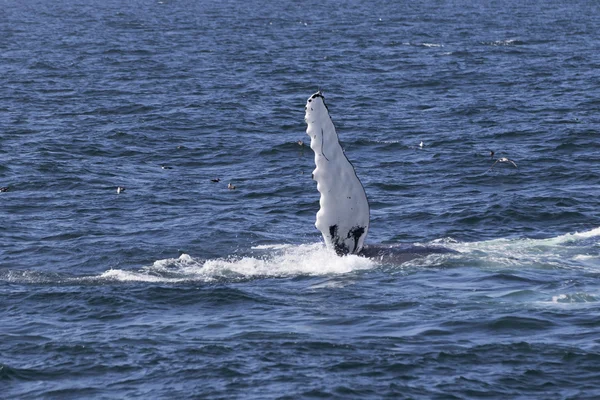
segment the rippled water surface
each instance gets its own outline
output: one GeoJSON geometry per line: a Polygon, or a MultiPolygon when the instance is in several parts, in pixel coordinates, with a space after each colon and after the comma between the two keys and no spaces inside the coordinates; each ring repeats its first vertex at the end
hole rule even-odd
{"type": "Polygon", "coordinates": [[[290,4],[231,1],[27,1],[0,3],[0,186],[8,189],[0,194],[0,398],[457,398],[537,398],[592,399],[600,397],[600,216],[597,210],[600,178],[600,40],[600,8],[593,2],[413,2],[307,1],[290,4]],[[356,256],[337,257],[326,250],[314,225],[319,196],[311,174],[314,164],[303,118],[305,100],[318,89],[322,89],[343,145],[365,187],[372,207],[368,243],[440,244],[457,251],[392,265],[356,256]],[[500,163],[489,169],[502,156],[518,164],[500,163]]]}

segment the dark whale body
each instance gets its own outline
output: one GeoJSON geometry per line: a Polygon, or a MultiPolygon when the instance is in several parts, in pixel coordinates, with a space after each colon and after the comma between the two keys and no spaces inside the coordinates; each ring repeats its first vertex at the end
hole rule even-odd
{"type": "Polygon", "coordinates": [[[365,245],[358,255],[366,257],[385,264],[399,264],[418,258],[424,257],[433,254],[446,254],[459,253],[455,251],[441,246],[425,246],[406,244],[393,244],[391,245],[365,245]]]}

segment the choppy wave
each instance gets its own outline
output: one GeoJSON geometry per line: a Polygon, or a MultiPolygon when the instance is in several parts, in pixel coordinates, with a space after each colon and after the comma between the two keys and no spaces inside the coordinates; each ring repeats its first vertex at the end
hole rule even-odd
{"type": "Polygon", "coordinates": [[[591,398],[598,394],[600,274],[598,225],[598,106],[596,32],[600,17],[593,2],[548,2],[545,7],[523,1],[473,6],[472,2],[344,2],[344,7],[324,2],[289,4],[249,2],[105,1],[87,4],[59,1],[3,2],[4,27],[0,151],[0,186],[11,190],[1,194],[0,265],[0,366],[1,398],[315,398],[442,398],[450,393],[458,398],[591,398]],[[432,255],[397,266],[356,257],[339,258],[325,250],[313,225],[319,196],[311,177],[315,156],[308,146],[303,118],[306,96],[323,89],[342,142],[373,205],[370,241],[437,244],[457,250],[456,254],[432,255]],[[519,168],[491,168],[490,152],[515,160],[519,168]],[[117,185],[128,189],[117,196],[117,185]]]}

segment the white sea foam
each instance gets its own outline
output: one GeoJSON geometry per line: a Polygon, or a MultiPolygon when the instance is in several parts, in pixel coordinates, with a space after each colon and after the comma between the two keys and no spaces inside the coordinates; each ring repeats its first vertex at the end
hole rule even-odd
{"type": "MultiPolygon", "coordinates": [[[[335,276],[375,268],[381,264],[368,258],[352,255],[340,257],[320,243],[299,245],[283,244],[253,246],[251,255],[211,259],[205,259],[184,254],[179,257],[157,260],[152,265],[132,270],[110,269],[98,275],[71,278],[62,275],[41,273],[34,271],[0,271],[0,281],[35,283],[57,281],[63,282],[104,280],[122,282],[174,283],[190,281],[206,282],[233,281],[261,278],[279,278],[301,276],[335,276]]],[[[467,265],[496,268],[579,268],[595,272],[600,271],[600,227],[588,231],[571,233],[544,239],[507,238],[475,242],[459,242],[451,238],[438,239],[423,245],[437,245],[456,250],[458,254],[434,254],[402,264],[402,268],[416,268],[444,265],[467,265]]],[[[591,295],[571,294],[560,294],[553,297],[551,303],[593,302],[598,300],[591,295]]]]}
{"type": "Polygon", "coordinates": [[[283,249],[289,247],[289,245],[285,244],[275,244],[271,245],[263,245],[253,246],[252,249],[255,250],[278,250],[283,249]]]}
{"type": "Polygon", "coordinates": [[[501,40],[485,42],[482,42],[483,44],[495,46],[509,46],[517,44],[519,42],[515,39],[508,39],[504,40],[501,40]]]}
{"type": "MultiPolygon", "coordinates": [[[[161,282],[165,280],[161,277],[139,272],[122,270],[118,269],[111,269],[98,276],[103,279],[112,280],[126,282],[161,282]]],[[[169,279],[169,281],[176,282],[177,280],[173,279],[169,279]]],[[[180,282],[183,279],[179,279],[180,282]]]]}
{"type": "Polygon", "coordinates": [[[600,244],[600,227],[588,231],[571,233],[544,239],[515,238],[511,239],[505,238],[475,242],[458,242],[446,239],[435,241],[433,243],[445,246],[460,252],[462,256],[477,260],[490,266],[541,266],[553,268],[580,267],[596,269],[600,268],[600,257],[597,248],[600,244]],[[599,241],[594,241],[593,238],[599,238],[599,241]]]}
{"type": "Polygon", "coordinates": [[[433,48],[444,47],[444,45],[443,44],[433,43],[422,43],[406,42],[402,42],[402,45],[409,46],[424,47],[433,48]]]}
{"type": "Polygon", "coordinates": [[[552,297],[552,303],[561,303],[565,304],[574,303],[593,303],[597,302],[597,298],[591,294],[580,292],[576,293],[568,294],[560,294],[552,297]]]}
{"type": "Polygon", "coordinates": [[[571,241],[589,238],[596,237],[600,237],[600,227],[596,228],[588,231],[582,232],[569,233],[564,235],[559,236],[556,238],[562,240],[567,241],[571,241]]]}
{"type": "Polygon", "coordinates": [[[322,243],[307,245],[284,245],[258,246],[254,249],[269,250],[265,255],[202,260],[183,253],[179,258],[164,259],[155,261],[153,265],[136,270],[128,270],[112,269],[101,274],[98,278],[128,282],[134,281],[145,282],[156,282],[175,283],[185,281],[192,281],[211,282],[225,280],[241,280],[265,277],[277,278],[307,275],[314,276],[344,274],[359,270],[374,268],[377,264],[369,259],[353,255],[339,257],[332,251],[326,249],[322,243]]]}

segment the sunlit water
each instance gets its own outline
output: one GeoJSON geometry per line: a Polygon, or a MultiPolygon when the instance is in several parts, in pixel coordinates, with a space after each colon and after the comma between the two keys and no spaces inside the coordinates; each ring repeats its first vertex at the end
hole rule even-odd
{"type": "Polygon", "coordinates": [[[261,4],[256,2],[120,1],[83,2],[3,2],[0,22],[0,186],[10,190],[0,193],[0,397],[5,398],[517,398],[596,398],[600,396],[600,218],[597,212],[600,176],[599,8],[592,2],[501,3],[437,2],[399,4],[380,2],[261,4]],[[319,196],[311,176],[314,165],[303,117],[306,98],[321,88],[343,145],[367,191],[372,211],[368,243],[403,243],[446,246],[457,253],[431,255],[396,266],[357,256],[338,257],[326,250],[314,225],[319,196]],[[499,156],[513,159],[519,168],[506,163],[492,164],[499,156]]]}

